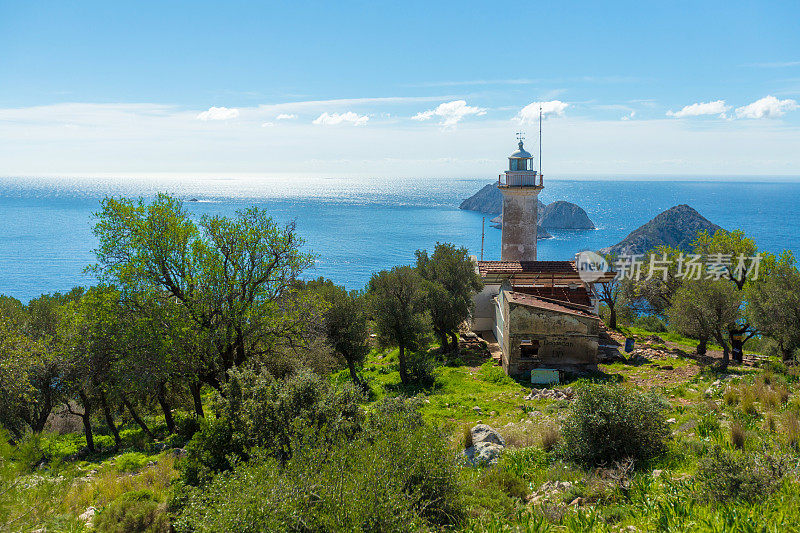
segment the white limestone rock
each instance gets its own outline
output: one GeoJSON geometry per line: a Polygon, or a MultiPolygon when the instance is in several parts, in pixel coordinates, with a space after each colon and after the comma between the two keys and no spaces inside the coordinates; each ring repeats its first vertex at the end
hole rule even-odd
{"type": "Polygon", "coordinates": [[[476,466],[479,465],[486,466],[495,464],[498,458],[504,449],[504,446],[488,442],[480,442],[468,448],[464,452],[465,457],[471,464],[476,466]]]}
{"type": "Polygon", "coordinates": [[[499,445],[505,447],[505,442],[503,438],[495,429],[488,425],[484,424],[478,424],[471,429],[471,436],[473,445],[478,443],[485,442],[499,445]]]}

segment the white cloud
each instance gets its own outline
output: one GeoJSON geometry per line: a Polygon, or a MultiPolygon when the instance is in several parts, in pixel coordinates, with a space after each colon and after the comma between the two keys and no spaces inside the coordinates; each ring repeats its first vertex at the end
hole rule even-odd
{"type": "Polygon", "coordinates": [[[357,126],[365,125],[370,118],[366,115],[360,115],[351,111],[343,113],[332,113],[324,112],[311,123],[318,125],[336,125],[347,122],[357,126]]]}
{"type": "Polygon", "coordinates": [[[239,117],[239,110],[235,108],[217,107],[211,107],[206,111],[199,113],[196,118],[203,121],[213,121],[226,120],[239,117]]]}
{"type": "Polygon", "coordinates": [[[523,124],[532,124],[538,121],[540,114],[540,108],[543,119],[551,116],[558,117],[563,116],[568,104],[559,100],[551,100],[553,101],[534,102],[522,108],[514,119],[523,124]]]}
{"type": "Polygon", "coordinates": [[[466,116],[473,115],[480,116],[486,114],[486,109],[467,105],[466,100],[456,100],[449,102],[443,103],[433,109],[418,113],[411,119],[421,121],[430,119],[435,116],[442,118],[440,125],[447,127],[454,126],[466,116]]]}
{"type": "Polygon", "coordinates": [[[625,120],[625,121],[633,119],[636,115],[636,113],[635,111],[631,111],[629,114],[622,117],[621,116],[621,120],[625,120]]]}
{"type": "Polygon", "coordinates": [[[757,119],[766,118],[775,118],[783,116],[787,112],[792,111],[798,108],[797,102],[791,99],[779,100],[775,97],[770,95],[745,106],[740,107],[736,109],[736,117],[741,118],[757,119]]]}
{"type": "MultiPolygon", "coordinates": [[[[45,106],[0,109],[0,174],[10,176],[127,176],[133,178],[166,175],[221,177],[246,174],[253,177],[253,187],[260,187],[263,173],[361,178],[365,176],[418,177],[434,175],[444,177],[485,176],[488,181],[502,166],[514,143],[508,117],[459,121],[457,135],[442,135],[438,127],[408,128],[408,121],[384,121],[379,118],[383,109],[405,117],[453,98],[440,96],[430,104],[409,103],[395,112],[382,103],[369,107],[335,105],[261,110],[257,107],[239,107],[239,119],[203,125],[236,127],[197,128],[197,111],[174,105],[65,103],[45,106]],[[368,113],[370,128],[314,126],[310,121],[325,111],[368,113]],[[309,119],[298,119],[287,132],[287,123],[274,119],[280,113],[293,113],[309,119]],[[274,127],[260,127],[263,122],[274,122],[274,127]],[[308,144],[316,147],[309,155],[308,144]]],[[[687,127],[686,121],[663,116],[651,120],[637,111],[636,120],[620,121],[630,110],[616,110],[602,121],[582,115],[586,106],[546,125],[545,173],[552,177],[643,175],[769,175],[797,176],[800,160],[797,141],[800,135],[800,109],[783,117],[791,120],[710,120],[701,128],[687,127]],[[680,154],[680,159],[669,159],[663,154],[680,154]]],[[[511,116],[521,109],[519,105],[506,112],[511,116]]],[[[430,125],[440,119],[432,115],[430,125]]]]}
{"type": "Polygon", "coordinates": [[[291,113],[293,114],[281,113],[276,118],[276,120],[289,120],[296,119],[298,115],[291,113]]]}
{"type": "Polygon", "coordinates": [[[269,121],[261,123],[261,127],[270,127],[274,126],[274,123],[269,121]]]}
{"type": "Polygon", "coordinates": [[[701,103],[695,103],[684,107],[680,110],[676,112],[671,111],[671,110],[666,113],[669,116],[677,118],[682,118],[694,116],[711,115],[718,115],[722,118],[726,118],[726,112],[732,107],[727,105],[724,100],[718,100],[716,101],[701,103]]]}

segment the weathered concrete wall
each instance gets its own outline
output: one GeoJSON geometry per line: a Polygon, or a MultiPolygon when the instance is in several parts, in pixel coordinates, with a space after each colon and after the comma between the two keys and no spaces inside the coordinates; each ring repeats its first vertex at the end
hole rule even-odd
{"type": "Polygon", "coordinates": [[[494,298],[498,295],[500,284],[486,284],[482,290],[473,297],[475,305],[475,309],[472,320],[472,331],[489,331],[494,329],[495,325],[495,312],[494,298]]]}
{"type": "Polygon", "coordinates": [[[595,369],[597,364],[599,321],[590,317],[585,317],[506,303],[506,331],[503,367],[509,375],[516,376],[529,373],[532,368],[570,368],[595,369]],[[520,345],[524,341],[539,341],[538,355],[532,359],[522,357],[520,345]]]}
{"type": "Polygon", "coordinates": [[[494,331],[495,337],[502,352],[506,352],[506,347],[507,331],[505,315],[505,307],[502,302],[502,293],[494,299],[495,309],[495,324],[494,331]]]}
{"type": "Polygon", "coordinates": [[[503,195],[501,261],[535,261],[537,257],[538,189],[523,187],[518,188],[500,188],[503,195]]]}

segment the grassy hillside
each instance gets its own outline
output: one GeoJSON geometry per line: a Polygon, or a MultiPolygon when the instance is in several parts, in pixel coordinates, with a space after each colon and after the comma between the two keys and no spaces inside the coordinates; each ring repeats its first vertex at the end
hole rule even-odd
{"type": "MultiPolygon", "coordinates": [[[[419,398],[424,419],[442,430],[455,454],[464,449],[465,429],[480,422],[496,428],[508,444],[495,467],[461,466],[459,475],[467,516],[457,529],[477,531],[756,531],[791,530],[800,520],[800,488],[797,477],[800,402],[797,371],[772,362],[765,368],[741,367],[720,376],[670,347],[653,344],[641,348],[635,363],[602,364],[598,375],[554,387],[573,394],[588,382],[657,393],[663,400],[670,435],[664,455],[638,464],[613,463],[589,468],[566,459],[559,449],[560,429],[571,414],[575,399],[526,398],[538,389],[510,378],[481,350],[462,350],[461,354],[441,356],[434,346],[429,353],[435,359],[434,380],[429,386],[404,387],[400,382],[396,351],[372,350],[362,371],[372,391],[366,410],[382,398],[402,394],[419,398]],[[709,499],[709,468],[729,482],[709,499]]],[[[92,507],[98,516],[117,511],[112,503],[137,491],[146,491],[145,516],[169,516],[168,502],[187,434],[164,437],[164,423],[156,416],[147,420],[161,440],[150,443],[130,421],[123,426],[123,449],[77,458],[84,441],[80,433],[49,434],[3,450],[0,522],[9,530],[88,531],[92,507]]],[[[101,432],[97,442],[109,451],[113,440],[101,432]]],[[[331,375],[333,382],[346,382],[350,375],[344,371],[331,375]]]]}

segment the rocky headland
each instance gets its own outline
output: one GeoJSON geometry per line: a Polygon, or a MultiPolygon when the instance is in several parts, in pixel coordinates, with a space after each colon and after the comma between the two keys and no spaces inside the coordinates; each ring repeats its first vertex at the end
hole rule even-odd
{"type": "Polygon", "coordinates": [[[685,204],[673,207],[661,213],[645,224],[636,229],[620,242],[612,246],[601,249],[600,252],[604,254],[621,255],[644,254],[658,246],[664,245],[679,249],[685,252],[691,252],[691,244],[695,239],[698,232],[707,231],[710,235],[723,228],[708,220],[691,207],[685,204]]]}

